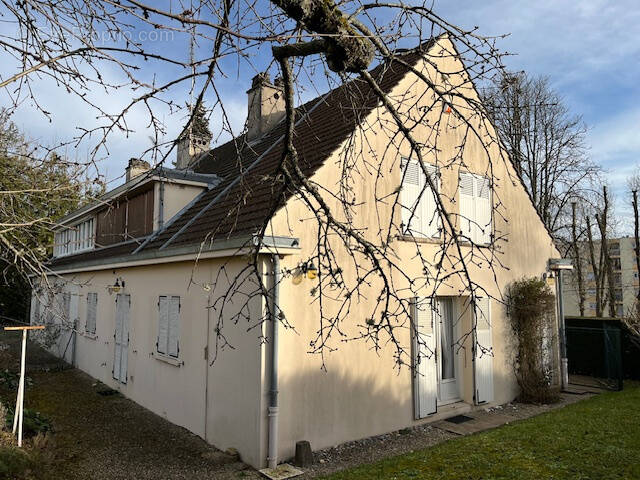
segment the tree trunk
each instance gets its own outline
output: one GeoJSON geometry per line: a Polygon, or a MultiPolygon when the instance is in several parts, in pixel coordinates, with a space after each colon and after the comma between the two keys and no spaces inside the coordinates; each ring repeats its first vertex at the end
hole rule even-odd
{"type": "Polygon", "coordinates": [[[572,244],[574,256],[575,271],[578,289],[579,306],[580,316],[585,316],[585,292],[581,264],[582,262],[578,243],[576,227],[576,205],[575,201],[572,205],[572,244]]]}

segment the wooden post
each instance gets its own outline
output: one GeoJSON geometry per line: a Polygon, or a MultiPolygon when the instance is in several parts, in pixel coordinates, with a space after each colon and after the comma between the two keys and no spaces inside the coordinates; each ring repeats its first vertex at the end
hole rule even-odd
{"type": "Polygon", "coordinates": [[[9,331],[22,330],[22,335],[21,358],[20,376],[15,410],[14,413],[13,432],[15,435],[17,427],[18,433],[18,447],[22,447],[23,429],[24,405],[25,371],[26,367],[26,358],[27,330],[41,330],[45,328],[44,326],[18,326],[16,327],[4,327],[4,330],[9,331]]]}

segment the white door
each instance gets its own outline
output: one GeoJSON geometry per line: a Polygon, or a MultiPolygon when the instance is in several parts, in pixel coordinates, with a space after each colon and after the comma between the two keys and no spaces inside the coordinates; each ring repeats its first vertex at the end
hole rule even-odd
{"type": "Polygon", "coordinates": [[[475,404],[490,403],[493,399],[493,359],[492,336],[491,322],[490,299],[485,297],[477,299],[475,310],[474,349],[474,366],[475,404]]]}
{"type": "Polygon", "coordinates": [[[454,305],[453,298],[448,298],[444,297],[437,300],[437,308],[435,312],[435,321],[437,340],[438,398],[438,403],[442,405],[456,401],[460,399],[460,394],[458,374],[458,363],[455,345],[457,338],[456,317],[454,309],[454,305]]]}
{"type": "Polygon", "coordinates": [[[413,336],[414,368],[414,407],[416,420],[437,412],[437,371],[436,338],[434,326],[434,317],[431,299],[422,297],[416,297],[412,305],[412,314],[414,327],[413,336]]]}
{"type": "Polygon", "coordinates": [[[130,295],[126,294],[116,294],[116,312],[114,341],[115,345],[114,352],[114,356],[113,377],[122,383],[127,384],[127,360],[129,337],[129,324],[130,302],[130,295]]]}

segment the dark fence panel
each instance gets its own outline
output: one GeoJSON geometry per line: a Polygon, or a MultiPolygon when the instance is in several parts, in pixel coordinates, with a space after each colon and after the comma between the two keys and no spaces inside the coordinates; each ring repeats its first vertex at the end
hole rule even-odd
{"type": "Polygon", "coordinates": [[[622,331],[619,322],[600,321],[594,319],[586,324],[582,321],[578,322],[567,319],[566,327],[568,365],[572,383],[590,382],[594,385],[616,390],[622,390],[624,375],[622,357],[622,331]]]}

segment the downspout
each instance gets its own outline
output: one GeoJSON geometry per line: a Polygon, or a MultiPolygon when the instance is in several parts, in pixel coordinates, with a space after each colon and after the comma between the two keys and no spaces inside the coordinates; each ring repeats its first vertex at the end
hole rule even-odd
{"type": "Polygon", "coordinates": [[[164,227],[164,197],[165,187],[164,182],[162,179],[159,183],[159,194],[158,217],[158,231],[164,227]]]}
{"type": "Polygon", "coordinates": [[[560,353],[561,361],[560,367],[561,375],[561,386],[562,390],[566,390],[568,387],[568,364],[566,342],[566,335],[564,311],[563,290],[564,287],[563,282],[563,270],[558,270],[558,280],[557,284],[558,298],[559,328],[560,353]]]}
{"type": "Polygon", "coordinates": [[[279,302],[280,265],[278,254],[272,255],[273,263],[273,280],[272,303],[272,336],[271,340],[270,385],[268,415],[268,468],[273,469],[277,467],[278,433],[278,338],[280,311],[279,302]]]}

